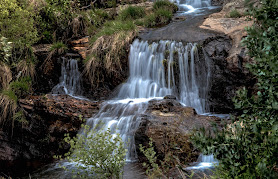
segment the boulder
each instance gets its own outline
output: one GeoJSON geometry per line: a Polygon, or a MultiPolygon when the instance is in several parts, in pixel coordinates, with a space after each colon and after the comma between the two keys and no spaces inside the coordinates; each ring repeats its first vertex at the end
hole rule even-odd
{"type": "Polygon", "coordinates": [[[186,107],[182,106],[179,102],[173,99],[165,99],[161,100],[153,100],[149,101],[149,105],[147,110],[145,114],[141,116],[141,122],[139,127],[135,134],[135,140],[139,161],[143,162],[147,161],[143,154],[139,149],[139,144],[142,144],[143,146],[147,146],[151,137],[157,154],[159,158],[163,160],[168,155],[172,155],[172,159],[176,156],[185,161],[189,163],[196,161],[199,154],[199,152],[194,148],[189,139],[191,134],[193,133],[195,129],[202,128],[210,129],[212,121],[218,123],[222,120],[220,118],[209,116],[198,115],[194,109],[190,107],[186,107]]]}

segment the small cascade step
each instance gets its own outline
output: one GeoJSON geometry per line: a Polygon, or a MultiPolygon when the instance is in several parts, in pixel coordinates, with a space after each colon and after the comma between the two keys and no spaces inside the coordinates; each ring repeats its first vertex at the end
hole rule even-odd
{"type": "Polygon", "coordinates": [[[82,95],[81,82],[81,75],[78,69],[78,61],[74,59],[71,59],[63,58],[63,61],[61,67],[61,72],[60,83],[55,86],[52,90],[52,94],[65,94],[73,96],[78,96],[82,95]]]}

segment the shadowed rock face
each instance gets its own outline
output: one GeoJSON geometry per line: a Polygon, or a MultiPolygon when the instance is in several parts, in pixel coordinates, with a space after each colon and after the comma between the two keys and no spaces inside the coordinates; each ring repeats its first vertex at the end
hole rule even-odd
{"type": "Polygon", "coordinates": [[[237,60],[234,62],[229,61],[228,57],[231,53],[233,42],[231,38],[226,36],[218,36],[216,37],[212,37],[205,40],[202,45],[204,50],[208,56],[211,60],[211,74],[210,83],[211,87],[208,93],[208,101],[210,108],[210,112],[221,113],[231,113],[235,112],[233,104],[232,99],[236,94],[237,90],[244,86],[252,87],[255,81],[251,74],[244,67],[246,56],[244,52],[236,56],[237,60]]]}
{"type": "Polygon", "coordinates": [[[149,138],[152,138],[154,146],[159,158],[163,159],[166,153],[172,150],[175,154],[181,157],[184,161],[189,162],[195,162],[199,154],[192,145],[189,141],[189,136],[195,129],[203,127],[209,129],[211,126],[211,122],[218,122],[221,120],[216,117],[197,115],[194,109],[189,107],[184,107],[177,101],[173,99],[165,99],[163,100],[153,100],[149,102],[149,106],[145,115],[142,115],[142,118],[140,126],[135,135],[136,144],[139,160],[140,161],[146,161],[146,159],[140,151],[139,148],[139,144],[142,144],[144,146],[148,146],[149,138]],[[182,150],[173,150],[173,142],[177,143],[178,147],[182,148],[182,150]]]}
{"type": "Polygon", "coordinates": [[[53,155],[58,155],[66,152],[70,147],[63,142],[65,132],[71,135],[75,135],[79,130],[82,123],[81,117],[85,119],[90,117],[98,111],[99,107],[99,102],[94,102],[76,99],[66,95],[55,96],[51,95],[46,95],[44,96],[33,96],[28,99],[23,99],[19,101],[19,105],[23,108],[26,116],[27,122],[22,122],[15,121],[13,129],[10,128],[0,129],[0,165],[1,171],[16,175],[17,169],[13,164],[24,165],[27,171],[29,166],[23,161],[30,161],[35,159],[44,160],[52,159],[53,155]],[[6,164],[11,163],[11,168],[6,164]]]}

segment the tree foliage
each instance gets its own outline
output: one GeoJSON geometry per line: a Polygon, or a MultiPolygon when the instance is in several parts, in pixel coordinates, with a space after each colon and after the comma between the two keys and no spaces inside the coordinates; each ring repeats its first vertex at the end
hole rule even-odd
{"type": "Polygon", "coordinates": [[[248,48],[249,56],[254,59],[254,63],[246,65],[256,78],[257,82],[253,91],[244,88],[238,91],[234,100],[235,108],[240,109],[241,113],[232,124],[227,125],[222,131],[217,131],[216,136],[208,135],[203,131],[196,133],[193,138],[195,145],[205,153],[213,153],[216,158],[220,160],[220,164],[218,168],[218,173],[223,178],[274,178],[278,176],[277,168],[278,158],[278,76],[278,46],[277,42],[278,36],[278,0],[262,0],[257,8],[251,2],[249,12],[254,21],[254,26],[247,28],[248,36],[243,40],[243,44],[248,48]]]}
{"type": "Polygon", "coordinates": [[[27,45],[31,45],[37,41],[38,39],[38,35],[37,30],[35,27],[35,23],[34,19],[35,15],[33,8],[26,3],[28,1],[6,0],[1,0],[0,3],[0,35],[5,37],[9,39],[8,40],[13,42],[16,46],[17,47],[19,47],[27,45]]]}

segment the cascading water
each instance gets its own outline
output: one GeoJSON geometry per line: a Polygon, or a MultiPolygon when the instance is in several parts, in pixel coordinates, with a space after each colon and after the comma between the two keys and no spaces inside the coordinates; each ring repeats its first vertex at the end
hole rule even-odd
{"type": "Polygon", "coordinates": [[[131,46],[129,59],[130,65],[130,76],[127,82],[121,87],[118,98],[122,99],[127,98],[142,98],[163,97],[167,95],[174,95],[178,96],[180,101],[187,106],[194,107],[199,114],[206,112],[206,98],[209,85],[210,70],[209,69],[209,60],[207,57],[203,63],[199,61],[197,45],[190,43],[184,46],[181,42],[169,41],[161,41],[158,43],[153,43],[150,45],[145,41],[140,42],[139,40],[135,40],[131,46]],[[174,71],[179,70],[179,75],[174,71]],[[180,82],[178,86],[176,80],[180,82]]]}
{"type": "Polygon", "coordinates": [[[210,7],[211,5],[211,0],[173,0],[172,2],[176,3],[179,8],[179,11],[185,13],[192,13],[196,11],[197,9],[210,7]]]}
{"type": "Polygon", "coordinates": [[[55,86],[52,90],[52,94],[66,94],[72,96],[77,96],[82,94],[80,73],[78,69],[78,61],[73,59],[69,59],[63,58],[63,62],[61,66],[61,72],[60,83],[55,86]]]}
{"type": "MultiPolygon", "coordinates": [[[[130,47],[129,61],[130,73],[128,80],[120,87],[119,92],[115,99],[103,102],[98,114],[87,120],[87,125],[99,132],[105,131],[109,128],[113,135],[120,134],[128,150],[126,157],[126,161],[133,161],[137,159],[136,149],[134,135],[141,121],[141,114],[144,114],[148,106],[148,101],[155,98],[160,99],[167,95],[173,95],[177,96],[181,103],[187,106],[194,107],[199,114],[206,112],[206,94],[209,88],[209,81],[210,75],[209,64],[209,58],[199,58],[197,44],[193,44],[189,43],[185,45],[180,42],[170,41],[161,41],[150,44],[145,41],[139,41],[137,38],[130,47]]],[[[74,94],[81,92],[80,87],[79,74],[76,60],[68,60],[64,59],[62,67],[62,76],[58,85],[53,89],[53,93],[74,94]]],[[[71,163],[65,162],[61,164],[67,168],[75,167],[76,163],[71,163]]],[[[54,168],[59,168],[59,163],[54,168]]],[[[204,51],[203,56],[206,57],[204,51]]],[[[205,157],[201,156],[201,159],[205,157]]]]}
{"type": "MultiPolygon", "coordinates": [[[[161,98],[167,95],[178,95],[181,102],[195,108],[199,114],[205,112],[205,99],[201,99],[201,97],[205,97],[206,90],[202,90],[200,85],[203,84],[197,80],[200,79],[207,79],[203,82],[208,82],[209,77],[208,73],[201,73],[196,65],[199,63],[198,53],[196,44],[190,44],[185,45],[172,41],[161,41],[158,43],[153,42],[150,46],[146,41],[135,40],[131,46],[129,55],[130,75],[126,83],[122,85],[115,100],[106,101],[102,106],[98,114],[95,116],[87,120],[87,125],[100,130],[106,130],[110,128],[112,134],[119,133],[126,145],[128,152],[126,158],[128,162],[136,159],[136,152],[135,147],[134,134],[140,123],[140,114],[143,114],[147,108],[147,102],[154,98],[161,98]],[[180,72],[180,76],[177,77],[176,70],[180,72]],[[176,80],[179,81],[180,89],[178,86],[176,80]]],[[[209,68],[208,61],[202,64],[204,69],[209,68]]],[[[203,88],[208,87],[208,84],[204,84],[203,88]]]]}
{"type": "Polygon", "coordinates": [[[196,165],[191,167],[187,167],[188,170],[193,170],[191,169],[196,170],[201,169],[208,168],[212,167],[218,164],[218,161],[214,159],[213,155],[212,154],[210,155],[205,155],[201,154],[198,159],[197,162],[199,163],[196,165]]]}

